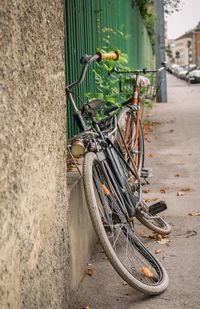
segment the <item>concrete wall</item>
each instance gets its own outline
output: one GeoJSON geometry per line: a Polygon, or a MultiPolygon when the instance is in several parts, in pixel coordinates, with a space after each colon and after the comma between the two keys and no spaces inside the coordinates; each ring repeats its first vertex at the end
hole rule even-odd
{"type": "Polygon", "coordinates": [[[0,236],[0,308],[27,309],[68,308],[69,264],[69,258],[67,222],[65,148],[66,129],[65,124],[64,67],[64,46],[63,1],[33,0],[1,0],[1,40],[3,44],[1,48],[0,62],[3,66],[0,71],[1,75],[0,88],[1,92],[0,115],[0,202],[0,236]]]}
{"type": "Polygon", "coordinates": [[[72,296],[76,295],[76,292],[84,275],[93,250],[95,244],[97,240],[92,224],[87,207],[82,180],[78,172],[68,172],[67,178],[69,209],[68,218],[69,216],[69,233],[71,258],[70,281],[70,289],[72,296]]]}

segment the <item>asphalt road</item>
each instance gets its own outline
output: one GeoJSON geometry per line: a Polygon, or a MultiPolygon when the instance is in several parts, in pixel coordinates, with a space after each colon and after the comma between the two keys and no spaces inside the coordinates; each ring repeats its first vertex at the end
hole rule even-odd
{"type": "MultiPolygon", "coordinates": [[[[89,309],[113,309],[117,308],[124,309],[166,309],[170,308],[177,309],[200,309],[200,216],[191,216],[190,213],[197,214],[200,210],[200,94],[200,84],[196,84],[189,87],[186,83],[170,75],[168,79],[168,103],[156,103],[151,111],[145,116],[150,125],[150,130],[146,135],[146,166],[152,167],[154,176],[150,180],[150,185],[144,186],[145,193],[144,198],[150,202],[155,199],[163,199],[167,202],[168,210],[163,214],[172,226],[169,245],[160,245],[156,241],[148,239],[142,239],[154,253],[157,248],[162,250],[157,256],[165,267],[170,277],[170,284],[167,290],[161,295],[152,297],[147,296],[126,285],[116,273],[104,255],[99,245],[95,249],[94,255],[90,262],[94,271],[92,276],[85,275],[79,290],[75,298],[71,309],[81,309],[85,306],[89,309]]],[[[150,235],[151,233],[148,229],[140,227],[143,234],[150,235]]]]}

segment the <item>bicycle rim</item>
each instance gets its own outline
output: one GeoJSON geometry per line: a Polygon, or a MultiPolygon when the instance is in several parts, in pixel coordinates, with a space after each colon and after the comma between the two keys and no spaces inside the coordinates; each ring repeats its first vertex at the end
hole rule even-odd
{"type": "Polygon", "coordinates": [[[120,130],[121,131],[116,133],[116,138],[125,157],[127,160],[128,156],[122,139],[123,136],[123,139],[133,160],[139,175],[141,172],[142,168],[144,164],[144,144],[141,123],[139,123],[139,127],[137,129],[136,124],[136,116],[134,111],[127,107],[122,110],[119,114],[118,119],[118,131],[120,130]]]}
{"type": "Polygon", "coordinates": [[[131,224],[127,219],[127,215],[125,212],[122,195],[113,182],[114,176],[109,174],[110,172],[106,167],[105,162],[99,162],[95,154],[93,153],[88,153],[85,157],[83,169],[85,192],[89,210],[94,227],[103,248],[111,263],[120,276],[133,287],[145,293],[153,295],[159,294],[167,288],[168,282],[168,276],[162,265],[156,260],[135,235],[132,222],[131,224]]]}

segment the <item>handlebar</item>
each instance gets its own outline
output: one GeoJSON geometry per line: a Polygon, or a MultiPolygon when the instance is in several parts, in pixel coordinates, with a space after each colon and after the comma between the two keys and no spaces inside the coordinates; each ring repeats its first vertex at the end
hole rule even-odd
{"type": "Polygon", "coordinates": [[[122,74],[125,73],[125,74],[129,73],[139,75],[140,73],[144,74],[151,73],[156,73],[160,72],[165,69],[167,70],[169,68],[167,68],[165,63],[162,63],[161,67],[157,69],[148,69],[146,68],[134,70],[121,70],[115,67],[113,67],[113,69],[108,73],[111,74],[114,72],[118,74],[122,74]]]}
{"type": "Polygon", "coordinates": [[[95,61],[101,62],[99,61],[113,60],[115,61],[119,59],[119,52],[117,51],[113,51],[106,53],[98,52],[94,55],[88,55],[86,54],[81,57],[80,62],[80,63],[84,65],[85,64],[89,64],[95,61]]]}
{"type": "Polygon", "coordinates": [[[109,61],[113,60],[115,61],[119,59],[119,52],[117,51],[111,51],[113,52],[103,53],[99,52],[94,55],[87,55],[87,54],[81,57],[80,62],[83,66],[82,65],[82,70],[79,79],[71,84],[66,86],[65,90],[67,91],[65,92],[70,92],[70,89],[81,84],[85,78],[86,73],[89,65],[93,62],[96,61],[100,62],[101,61],[109,61]]]}

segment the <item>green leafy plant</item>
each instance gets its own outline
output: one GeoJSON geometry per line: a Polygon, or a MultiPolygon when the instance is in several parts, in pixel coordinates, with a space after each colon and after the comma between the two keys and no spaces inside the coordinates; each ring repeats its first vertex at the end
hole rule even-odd
{"type": "MultiPolygon", "coordinates": [[[[119,75],[114,73],[112,75],[111,72],[112,68],[117,66],[119,68],[123,70],[130,70],[130,67],[128,67],[128,54],[118,51],[120,55],[118,61],[107,61],[96,63],[95,68],[93,71],[94,73],[96,87],[96,91],[94,95],[89,92],[85,93],[85,97],[89,100],[96,98],[97,99],[101,99],[105,101],[101,109],[102,114],[104,110],[112,106],[120,106],[120,103],[124,101],[127,97],[130,92],[130,84],[123,88],[123,93],[120,93],[120,79],[119,75]]],[[[126,34],[119,30],[113,30],[113,29],[105,27],[101,29],[101,35],[104,35],[102,40],[105,45],[101,48],[97,48],[97,52],[105,53],[110,51],[117,50],[113,43],[116,40],[113,40],[117,38],[121,40],[126,40],[130,35],[126,34]]]]}
{"type": "Polygon", "coordinates": [[[132,4],[137,6],[147,30],[149,36],[153,51],[155,54],[155,29],[154,31],[155,25],[155,16],[153,8],[153,2],[148,0],[132,0],[132,4]]]}
{"type": "MultiPolygon", "coordinates": [[[[124,101],[131,96],[133,89],[133,82],[127,82],[128,77],[123,74],[120,75],[115,73],[111,74],[113,67],[117,67],[119,70],[130,71],[135,69],[128,67],[128,54],[118,51],[120,55],[118,61],[107,61],[96,63],[95,68],[93,71],[95,79],[96,91],[93,96],[92,93],[88,92],[84,94],[88,101],[95,99],[101,99],[105,102],[99,109],[97,113],[97,119],[99,120],[104,117],[104,111],[109,108],[114,106],[121,107],[120,103],[124,101]]],[[[97,51],[102,53],[117,50],[112,42],[114,41],[113,37],[120,37],[121,40],[126,39],[130,36],[118,30],[114,30],[110,28],[101,29],[103,36],[104,47],[98,48],[97,51]]],[[[150,103],[148,99],[142,103],[145,108],[152,108],[152,103],[150,103]]],[[[141,88],[141,93],[148,91],[144,88],[141,88]]],[[[151,83],[152,81],[152,76],[149,76],[151,83]]],[[[130,75],[129,78],[130,81],[130,75]]]]}

